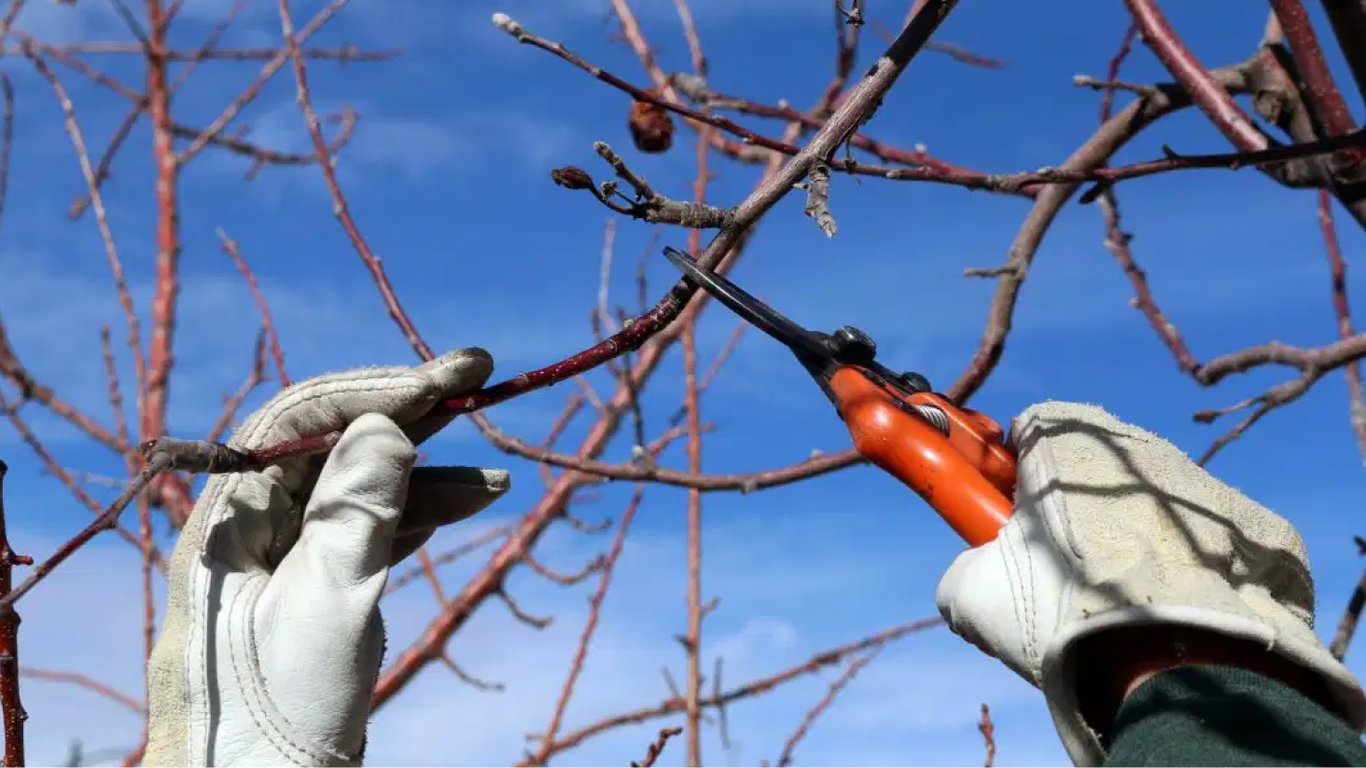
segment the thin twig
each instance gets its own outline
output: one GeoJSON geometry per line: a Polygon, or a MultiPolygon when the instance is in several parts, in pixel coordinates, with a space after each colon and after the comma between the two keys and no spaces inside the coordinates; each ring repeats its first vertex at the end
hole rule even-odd
{"type": "MultiPolygon", "coordinates": [[[[25,420],[19,414],[17,405],[11,405],[0,393],[0,412],[4,412],[20,439],[27,444],[43,464],[47,472],[58,479],[72,494],[81,503],[98,516],[103,512],[103,507],[85,491],[68,470],[59,463],[32,431],[25,420]]],[[[120,525],[115,530],[121,538],[140,549],[142,545],[139,537],[120,525]]],[[[155,558],[159,568],[164,572],[166,567],[158,553],[155,558]]]]}
{"type": "Polygon", "coordinates": [[[365,240],[353,218],[336,176],[333,158],[321,131],[320,123],[310,96],[306,70],[299,46],[301,36],[296,37],[288,0],[279,0],[279,11],[286,50],[292,63],[296,84],[297,100],[304,117],[327,189],[332,199],[334,214],[377,285],[390,316],[401,329],[412,347],[423,360],[432,360],[434,355],[402,307],[382,265],[365,240]]]}
{"type": "Polygon", "coordinates": [[[1157,334],[1172,353],[1182,371],[1189,373],[1198,368],[1198,362],[1189,350],[1178,329],[1164,314],[1153,299],[1144,270],[1134,260],[1130,246],[1131,236],[1122,229],[1117,202],[1112,190],[1106,190],[1100,197],[1098,201],[1106,226],[1105,247],[1112,253],[1131,282],[1135,296],[1131,303],[1142,311],[1157,334]]]}
{"type": "MultiPolygon", "coordinates": [[[[817,672],[825,667],[840,663],[849,656],[883,646],[893,641],[914,633],[942,625],[943,620],[937,617],[904,624],[847,644],[816,654],[806,661],[773,674],[751,680],[715,696],[709,696],[698,703],[701,707],[714,708],[766,693],[786,683],[817,672]]],[[[550,754],[556,754],[577,746],[592,737],[619,727],[643,722],[683,712],[685,708],[685,699],[679,696],[674,696],[657,704],[606,717],[559,738],[550,754]]]]}
{"type": "MultiPolygon", "coordinates": [[[[744,145],[758,147],[795,157],[801,149],[794,144],[757,133],[717,113],[710,113],[687,106],[678,101],[635,86],[621,78],[585,60],[561,44],[530,33],[519,23],[503,14],[495,14],[494,24],[520,42],[553,54],[597,79],[630,95],[633,99],[679,114],[703,126],[710,126],[739,137],[744,145]]],[[[851,130],[844,138],[852,146],[864,150],[885,161],[913,166],[900,175],[887,176],[891,168],[865,164],[849,159],[827,158],[831,169],[856,174],[910,180],[938,182],[971,188],[1027,194],[1020,190],[1005,190],[987,185],[985,174],[937,160],[920,151],[909,151],[892,147],[851,130]]],[[[803,113],[790,107],[767,107],[740,101],[744,112],[799,122],[808,128],[821,128],[825,123],[824,117],[803,113]]],[[[737,101],[726,99],[726,104],[735,105],[737,101]]]]}
{"type": "Polygon", "coordinates": [[[1138,33],[1138,28],[1136,24],[1130,24],[1125,33],[1118,48],[1107,66],[1107,84],[1100,108],[1100,123],[1109,120],[1112,115],[1113,100],[1120,68],[1132,49],[1132,44],[1138,33]]]}
{"type": "MultiPolygon", "coordinates": [[[[1346,265],[1336,233],[1332,213],[1332,196],[1327,190],[1320,190],[1318,194],[1318,220],[1330,268],[1333,302],[1340,339],[1347,339],[1356,335],[1347,294],[1346,265]]],[[[1343,366],[1349,397],[1349,420],[1363,458],[1363,465],[1366,466],[1366,388],[1363,383],[1360,360],[1351,360],[1343,366]]]]}
{"type": "Polygon", "coordinates": [[[132,449],[128,441],[97,422],[74,405],[60,397],[51,387],[37,380],[18,358],[8,338],[3,321],[0,321],[0,373],[9,381],[25,400],[38,403],[73,426],[78,430],[116,453],[123,454],[132,449]]]}
{"type": "Polygon", "coordinates": [[[256,277],[240,254],[237,242],[229,237],[219,228],[218,233],[223,251],[229,256],[243,277],[262,317],[262,328],[269,342],[269,348],[275,366],[279,384],[283,389],[292,383],[284,367],[284,357],[277,330],[268,303],[261,292],[256,277]]]}
{"type": "Polygon", "coordinates": [[[791,765],[793,752],[798,743],[804,738],[813,724],[830,706],[838,695],[866,665],[872,661],[882,648],[878,647],[851,660],[837,679],[831,683],[822,698],[811,707],[786,741],[776,765],[783,767],[791,765]]]}
{"type": "MultiPolygon", "coordinates": [[[[490,543],[508,535],[509,531],[507,526],[492,528],[455,548],[432,557],[431,564],[433,568],[453,562],[484,547],[490,543]]],[[[384,594],[388,595],[425,575],[426,568],[423,564],[396,575],[390,575],[384,594]]]]}
{"type": "MultiPolygon", "coordinates": [[[[1366,604],[1366,571],[1364,571],[1348,602],[1329,647],[1331,654],[1339,661],[1343,660],[1357,628],[1362,611],[1366,604]]],[[[1366,555],[1366,539],[1359,537],[1353,537],[1358,549],[1358,555],[1366,555]]]]}
{"type": "Polygon", "coordinates": [[[1268,148],[1268,139],[1255,125],[1250,118],[1233,100],[1226,89],[1204,68],[1176,34],[1154,0],[1124,0],[1142,34],[1142,40],[1157,56],[1177,81],[1190,95],[1196,105],[1238,149],[1246,151],[1259,151],[1268,148]]]}
{"type": "Polygon", "coordinates": [[[12,591],[0,598],[0,613],[10,609],[13,605],[47,577],[55,569],[100,533],[114,527],[119,515],[127,506],[158,474],[171,466],[170,457],[162,453],[152,450],[140,473],[130,481],[124,490],[104,511],[97,519],[62,545],[45,560],[35,566],[31,575],[12,591]]]}
{"type": "Polygon", "coordinates": [[[555,706],[550,723],[541,739],[541,747],[532,759],[533,764],[543,765],[549,759],[550,749],[559,733],[563,718],[576,683],[582,671],[588,649],[600,619],[600,611],[610,585],[614,569],[623,548],[626,537],[643,495],[644,488],[638,485],[624,511],[616,534],[601,569],[598,585],[590,600],[589,613],[581,632],[577,648],[555,706]]]}
{"type": "Polygon", "coordinates": [[[644,760],[631,762],[632,768],[647,768],[654,765],[669,740],[684,730],[678,727],[660,729],[654,742],[648,748],[644,760]]]}
{"type": "MultiPolygon", "coordinates": [[[[100,337],[102,358],[107,382],[107,395],[119,439],[125,443],[132,443],[124,410],[124,403],[119,379],[113,355],[109,327],[102,324],[100,337]]],[[[124,453],[126,468],[130,477],[136,470],[136,458],[131,450],[124,453]]]]}
{"type": "Polygon", "coordinates": [[[188,162],[215,138],[219,136],[244,108],[256,98],[265,85],[291,58],[291,52],[300,51],[299,47],[314,33],[329,21],[347,4],[350,0],[331,0],[311,18],[296,34],[287,37],[287,45],[274,52],[255,78],[179,155],[178,162],[183,165],[188,162]]]}
{"type": "Polygon", "coordinates": [[[459,679],[477,690],[484,691],[500,692],[506,689],[505,684],[481,679],[474,676],[466,671],[447,654],[442,654],[441,661],[459,679]]]}
{"type": "Polygon", "coordinates": [[[70,685],[88,690],[119,705],[140,717],[144,715],[145,709],[143,703],[111,686],[79,673],[30,667],[21,667],[19,673],[22,677],[45,681],[70,685]]]}
{"type": "Polygon", "coordinates": [[[88,191],[115,284],[117,296],[124,315],[129,337],[128,342],[134,361],[139,419],[144,411],[144,393],[147,387],[147,373],[138,318],[124,277],[123,268],[108,222],[102,196],[97,186],[84,139],[78,124],[73,105],[60,81],[41,57],[26,48],[25,53],[35,68],[53,89],[63,113],[65,126],[73,144],[88,191]]]}
{"type": "Polygon", "coordinates": [[[977,728],[983,737],[985,754],[984,761],[984,768],[993,768],[996,754],[996,745],[994,737],[995,726],[991,718],[988,705],[983,702],[980,709],[980,720],[977,728]]]}

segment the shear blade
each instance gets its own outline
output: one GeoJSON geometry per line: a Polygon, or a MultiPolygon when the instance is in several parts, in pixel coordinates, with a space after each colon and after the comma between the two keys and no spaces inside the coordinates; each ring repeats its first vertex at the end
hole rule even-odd
{"type": "Polygon", "coordinates": [[[725,278],[698,265],[691,257],[671,247],[666,247],[664,251],[667,258],[692,281],[745,320],[795,351],[826,358],[831,357],[831,351],[818,335],[795,323],[725,278]]]}

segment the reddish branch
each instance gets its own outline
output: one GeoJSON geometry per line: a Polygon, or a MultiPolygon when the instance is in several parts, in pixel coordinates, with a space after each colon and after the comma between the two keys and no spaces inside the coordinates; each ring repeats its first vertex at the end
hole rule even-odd
{"type": "Polygon", "coordinates": [[[145,407],[141,415],[141,440],[152,440],[165,434],[171,370],[174,363],[173,348],[179,288],[179,213],[177,160],[173,145],[167,58],[167,22],[161,0],[147,0],[146,8],[149,30],[147,54],[147,95],[153,138],[153,158],[155,166],[156,234],[155,282],[152,303],[152,326],[148,352],[145,407]]]}
{"type": "Polygon", "coordinates": [[[1138,32],[1138,26],[1130,24],[1118,48],[1108,64],[1106,80],[1107,81],[1100,109],[1100,122],[1103,123],[1111,118],[1112,113],[1113,99],[1116,89],[1114,85],[1118,79],[1120,68],[1132,49],[1132,44],[1138,32]]]}
{"type": "MultiPolygon", "coordinates": [[[[746,493],[787,484],[836,471],[863,461],[862,457],[852,450],[817,455],[797,463],[763,471],[729,474],[699,474],[634,463],[612,463],[580,455],[556,452],[528,445],[519,439],[504,433],[486,421],[481,433],[502,451],[531,460],[605,479],[653,482],[710,492],[735,491],[746,493]]],[[[321,440],[307,439],[256,452],[240,452],[221,444],[163,439],[156,445],[176,455],[176,468],[189,472],[235,472],[260,469],[285,457],[326,452],[335,444],[335,437],[330,433],[321,440]]],[[[612,416],[617,408],[613,401],[606,401],[601,413],[612,416]]]]}
{"type": "MultiPolygon", "coordinates": [[[[1337,237],[1332,215],[1332,197],[1325,189],[1318,193],[1318,219],[1330,268],[1333,303],[1340,339],[1348,339],[1355,335],[1347,293],[1346,266],[1337,237]]],[[[1344,365],[1344,373],[1349,393],[1350,423],[1357,440],[1359,448],[1366,464],[1366,389],[1363,384],[1360,360],[1352,360],[1344,365]]]]}
{"type": "Polygon", "coordinates": [[[155,604],[153,584],[153,558],[155,551],[151,520],[150,503],[146,493],[138,499],[139,538],[141,550],[141,573],[143,608],[143,621],[144,661],[149,661],[154,647],[156,627],[155,616],[155,604]]]}
{"type": "Polygon", "coordinates": [[[993,768],[996,753],[996,745],[994,737],[995,726],[990,716],[988,705],[984,702],[981,706],[981,714],[978,729],[983,738],[985,751],[984,768],[993,768]]]}
{"type": "MultiPolygon", "coordinates": [[[[24,766],[24,736],[23,725],[28,716],[22,705],[19,685],[18,630],[21,619],[12,607],[7,606],[0,614],[0,707],[3,711],[3,722],[5,766],[24,766]]],[[[15,554],[8,540],[4,504],[4,480],[9,467],[0,460],[0,600],[6,600],[11,593],[13,565],[32,565],[32,558],[15,554]]]]}
{"type": "Polygon", "coordinates": [[[1362,99],[1366,101],[1366,3],[1361,0],[1322,0],[1322,6],[1333,28],[1341,52],[1356,83],[1362,99]]]}
{"type": "MultiPolygon", "coordinates": [[[[1111,183],[1163,173],[1182,170],[1219,168],[1232,169],[1272,166],[1294,160],[1328,154],[1349,149],[1353,150],[1366,146],[1366,129],[1331,138],[1259,150],[1195,155],[1182,155],[1168,149],[1165,158],[1116,167],[1101,167],[1086,169],[1048,168],[1035,171],[1004,175],[989,175],[985,183],[994,188],[1009,188],[1027,185],[1058,184],[1085,181],[1111,183]]],[[[1084,195],[1082,202],[1089,202],[1093,194],[1084,195]]],[[[892,176],[897,176],[905,171],[891,171],[892,176]]]]}
{"type": "MultiPolygon", "coordinates": [[[[1301,0],[1269,0],[1294,57],[1295,65],[1303,85],[1302,93],[1309,108],[1326,135],[1335,136],[1351,132],[1356,126],[1345,102],[1334,81],[1310,20],[1301,0]]],[[[1356,160],[1361,160],[1358,152],[1356,160]]]]}
{"type": "MultiPolygon", "coordinates": [[[[690,766],[702,765],[700,749],[701,731],[699,700],[701,696],[701,663],[700,650],[703,613],[701,590],[701,492],[693,487],[687,494],[687,629],[683,643],[687,660],[686,731],[687,761],[690,766]]],[[[689,472],[700,473],[701,439],[696,365],[695,324],[691,323],[683,329],[682,339],[688,436],[687,448],[689,472]]],[[[706,151],[705,139],[698,143],[706,151]]],[[[705,164],[702,164],[702,173],[705,180],[705,164]]]]}
{"type": "MultiPolygon", "coordinates": [[[[687,631],[684,641],[687,662],[686,739],[687,762],[691,766],[702,765],[700,707],[702,677],[701,668],[701,628],[705,611],[702,604],[701,579],[702,513],[701,491],[693,487],[687,493],[687,631]]],[[[682,328],[681,339],[684,373],[684,406],[688,434],[687,445],[688,471],[694,474],[701,473],[701,423],[696,344],[696,322],[690,322],[682,328]]],[[[697,205],[706,205],[706,192],[709,180],[709,129],[704,129],[697,142],[694,200],[697,205]]],[[[695,259],[701,251],[701,230],[694,228],[689,233],[689,252],[695,259]]]]}
{"type": "Polygon", "coordinates": [[[1176,34],[1154,0],[1125,0],[1145,43],[1157,56],[1198,107],[1237,148],[1246,151],[1255,151],[1267,148],[1267,139],[1233,100],[1229,93],[1213,74],[1204,68],[1176,34]]]}
{"type": "Polygon", "coordinates": [[[647,768],[654,765],[669,740],[683,731],[680,727],[660,729],[654,742],[649,746],[645,758],[641,761],[631,763],[632,768],[647,768]]]}

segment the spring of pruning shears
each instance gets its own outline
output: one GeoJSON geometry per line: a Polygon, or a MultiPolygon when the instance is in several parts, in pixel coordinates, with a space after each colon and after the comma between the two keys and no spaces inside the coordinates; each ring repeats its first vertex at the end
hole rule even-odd
{"type": "Polygon", "coordinates": [[[934,392],[927,378],[914,372],[897,373],[877,362],[875,342],[854,326],[843,326],[830,335],[805,329],[720,275],[702,268],[689,256],[673,248],[665,248],[665,256],[693,283],[751,324],[789,348],[827,396],[848,429],[858,453],[917,492],[971,547],[990,542],[1010,517],[1016,478],[1016,457],[1005,443],[1002,427],[981,413],[957,406],[945,396],[934,392]]]}

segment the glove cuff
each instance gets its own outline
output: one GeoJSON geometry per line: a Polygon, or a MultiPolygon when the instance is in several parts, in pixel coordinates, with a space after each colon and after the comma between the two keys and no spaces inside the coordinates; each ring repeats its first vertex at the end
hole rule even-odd
{"type": "Polygon", "coordinates": [[[1046,697],[1051,715],[1066,750],[1076,765],[1101,765],[1107,757],[1100,736],[1082,714],[1078,691],[1086,672],[1079,663],[1077,651],[1085,640],[1101,632],[1129,627],[1164,625],[1193,629],[1252,643],[1308,672],[1320,682],[1327,697],[1324,703],[1360,734],[1366,725],[1366,698],[1358,681],[1311,633],[1280,633],[1269,623],[1245,616],[1200,607],[1168,604],[1144,606],[1128,606],[1094,614],[1086,620],[1071,622],[1056,636],[1042,659],[1040,686],[1046,697]]]}

